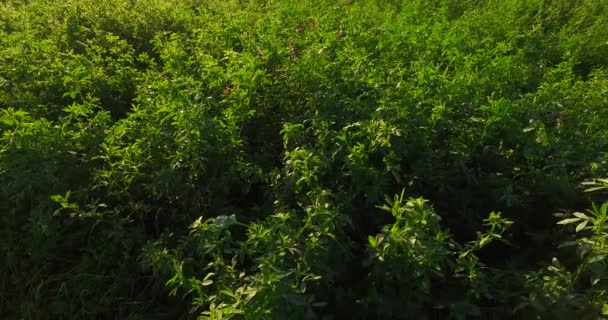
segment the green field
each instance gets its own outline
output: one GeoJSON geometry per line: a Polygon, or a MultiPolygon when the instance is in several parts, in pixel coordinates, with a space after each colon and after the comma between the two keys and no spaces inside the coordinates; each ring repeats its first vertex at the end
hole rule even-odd
{"type": "Polygon", "coordinates": [[[608,0],[0,0],[0,319],[578,319],[608,318],[608,0]]]}

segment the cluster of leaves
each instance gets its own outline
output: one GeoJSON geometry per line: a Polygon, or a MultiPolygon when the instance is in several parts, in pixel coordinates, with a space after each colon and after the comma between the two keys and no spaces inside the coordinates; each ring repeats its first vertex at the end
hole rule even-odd
{"type": "Polygon", "coordinates": [[[340,1],[196,0],[20,1],[0,1],[0,318],[252,319],[493,318],[595,318],[608,312],[608,201],[608,123],[608,6],[598,0],[476,0],[340,1]]]}

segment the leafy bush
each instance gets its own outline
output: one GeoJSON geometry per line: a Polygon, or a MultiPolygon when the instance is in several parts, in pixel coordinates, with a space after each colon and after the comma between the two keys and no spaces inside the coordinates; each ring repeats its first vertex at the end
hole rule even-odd
{"type": "Polygon", "coordinates": [[[598,0],[554,1],[533,0],[475,1],[414,0],[410,1],[145,1],[34,0],[0,2],[0,318],[254,319],[485,318],[597,318],[608,313],[606,279],[606,177],[608,173],[608,58],[608,7],[598,0]]]}

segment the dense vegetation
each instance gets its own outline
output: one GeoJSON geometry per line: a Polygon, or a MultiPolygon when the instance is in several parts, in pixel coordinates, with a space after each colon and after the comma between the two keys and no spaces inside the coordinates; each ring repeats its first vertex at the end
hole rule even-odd
{"type": "Polygon", "coordinates": [[[608,314],[608,67],[608,3],[604,0],[379,0],[375,1],[169,0],[1,0],[0,13],[0,319],[298,319],[596,319],[608,314]]]}

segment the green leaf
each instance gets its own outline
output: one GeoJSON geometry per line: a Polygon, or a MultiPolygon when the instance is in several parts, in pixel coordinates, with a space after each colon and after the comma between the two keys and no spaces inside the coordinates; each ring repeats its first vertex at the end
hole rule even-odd
{"type": "Polygon", "coordinates": [[[579,212],[575,212],[574,214],[573,212],[573,216],[583,219],[590,219],[590,217],[589,217],[583,213],[579,212]]]}
{"type": "Polygon", "coordinates": [[[583,220],[579,218],[569,218],[560,221],[556,223],[558,224],[565,225],[565,224],[569,224],[583,220]]]}
{"type": "Polygon", "coordinates": [[[605,261],[607,255],[605,255],[599,254],[601,255],[596,255],[590,258],[588,261],[589,264],[595,263],[601,261],[605,261]]]}
{"type": "Polygon", "coordinates": [[[368,241],[371,247],[372,248],[376,248],[377,246],[377,242],[376,238],[372,236],[368,236],[368,241]]]}
{"type": "Polygon", "coordinates": [[[589,220],[584,220],[584,221],[577,225],[576,229],[574,230],[577,232],[578,232],[584,229],[587,224],[588,224],[589,220]]]}
{"type": "Polygon", "coordinates": [[[598,187],[594,187],[585,189],[584,192],[592,192],[601,190],[608,189],[608,187],[604,186],[600,186],[598,187]]]}
{"type": "Polygon", "coordinates": [[[573,246],[579,244],[575,241],[566,241],[562,243],[557,247],[559,248],[571,246],[573,246]]]}
{"type": "Polygon", "coordinates": [[[229,289],[224,289],[220,291],[222,293],[230,297],[235,298],[236,298],[235,294],[229,289]]]}

